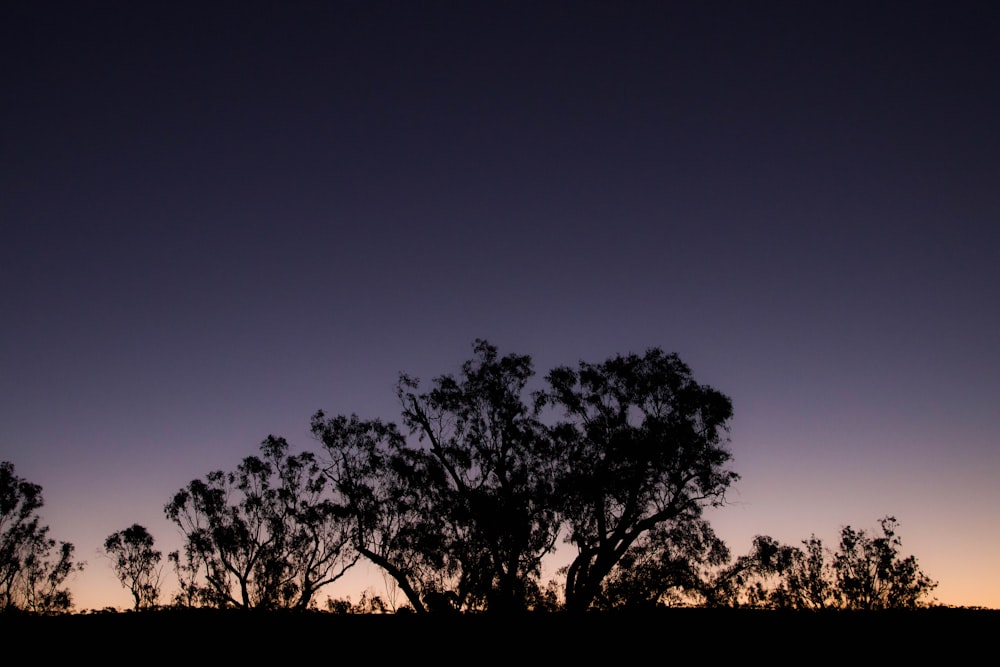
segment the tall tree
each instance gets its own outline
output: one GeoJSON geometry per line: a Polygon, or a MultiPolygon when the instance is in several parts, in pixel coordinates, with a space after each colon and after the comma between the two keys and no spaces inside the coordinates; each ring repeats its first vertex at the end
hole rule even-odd
{"type": "Polygon", "coordinates": [[[111,559],[112,567],[121,584],[132,594],[135,610],[154,607],[158,602],[162,553],[154,548],[155,540],[145,527],[139,524],[133,524],[127,528],[113,533],[106,538],[103,546],[106,556],[111,559]]]}
{"type": "Polygon", "coordinates": [[[63,612],[72,609],[71,593],[63,586],[73,572],[82,570],[85,565],[74,561],[74,546],[68,542],[57,542],[48,536],[49,528],[41,523],[39,512],[44,503],[41,486],[30,482],[18,476],[12,463],[0,461],[0,611],[18,610],[44,613],[63,612]]]}
{"type": "Polygon", "coordinates": [[[344,501],[354,521],[354,545],[359,553],[381,569],[394,580],[414,611],[425,612],[431,604],[455,586],[447,560],[440,523],[429,488],[422,484],[423,477],[397,425],[379,420],[362,420],[357,415],[328,417],[321,410],[312,417],[311,431],[326,451],[325,472],[344,501]]]}
{"type": "Polygon", "coordinates": [[[699,520],[705,506],[722,504],[725,491],[739,476],[724,467],[732,457],[726,447],[732,408],[730,399],[712,388],[695,382],[688,366],[677,356],[653,347],[644,354],[619,355],[599,364],[580,362],[577,368],[560,367],[550,371],[544,402],[562,411],[565,419],[552,430],[560,445],[566,468],[558,486],[562,512],[568,531],[567,540],[578,549],[567,569],[565,589],[566,608],[576,612],[589,608],[601,592],[602,584],[639,538],[666,522],[680,519],[699,520]]]}
{"type": "Polygon", "coordinates": [[[355,512],[359,550],[396,580],[416,610],[454,609],[505,612],[524,609],[540,598],[539,580],[542,558],[552,550],[558,533],[558,516],[552,495],[559,467],[556,453],[526,386],[534,374],[530,357],[512,354],[503,356],[486,340],[474,342],[474,357],[463,364],[458,375],[440,375],[423,391],[418,380],[403,374],[397,387],[403,422],[412,438],[407,440],[394,425],[343,417],[329,419],[319,412],[313,420],[313,431],[329,454],[328,474],[355,512]]]}
{"type": "Polygon", "coordinates": [[[185,537],[184,562],[176,551],[169,556],[181,577],[183,599],[222,607],[257,608],[308,608],[318,590],[340,578],[359,558],[350,545],[350,528],[344,508],[329,495],[326,479],[312,453],[289,454],[286,440],[270,436],[260,445],[261,456],[245,457],[234,472],[214,471],[182,488],[165,507],[166,516],[180,527],[185,537]]]}
{"type": "Polygon", "coordinates": [[[419,472],[433,497],[434,509],[445,535],[444,545],[450,561],[461,569],[457,598],[466,608],[482,608],[496,612],[523,611],[538,594],[542,558],[553,550],[559,527],[553,494],[560,465],[547,430],[541,423],[535,400],[528,394],[527,385],[534,373],[530,356],[513,354],[500,356],[497,347],[480,338],[474,342],[474,358],[463,363],[460,374],[437,376],[428,392],[421,392],[417,379],[402,375],[398,387],[403,422],[423,446],[412,449],[413,469],[419,472]]]}

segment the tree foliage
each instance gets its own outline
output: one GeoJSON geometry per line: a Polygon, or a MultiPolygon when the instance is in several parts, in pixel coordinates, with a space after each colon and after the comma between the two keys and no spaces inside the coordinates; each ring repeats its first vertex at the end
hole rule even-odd
{"type": "Polygon", "coordinates": [[[557,511],[552,498],[558,461],[526,387],[533,373],[530,357],[522,355],[500,356],[496,347],[479,339],[474,346],[475,358],[464,363],[459,376],[443,375],[435,379],[428,390],[421,391],[419,381],[403,374],[397,388],[404,423],[417,441],[408,443],[395,426],[343,417],[328,419],[321,412],[313,419],[313,431],[329,453],[328,473],[358,513],[359,549],[397,580],[414,608],[422,611],[443,609],[509,611],[528,608],[540,593],[538,586],[542,558],[553,549],[558,529],[557,511]]]}
{"type": "Polygon", "coordinates": [[[111,561],[113,570],[121,584],[131,593],[134,603],[133,610],[155,607],[159,599],[162,553],[154,548],[155,540],[145,527],[139,524],[133,524],[127,528],[113,533],[106,538],[103,546],[105,554],[111,561]]]}
{"type": "Polygon", "coordinates": [[[16,610],[43,613],[65,612],[72,608],[71,594],[64,585],[72,573],[83,569],[83,564],[74,562],[74,546],[66,541],[58,543],[48,536],[49,528],[42,524],[38,512],[44,505],[42,487],[17,476],[12,462],[0,462],[0,611],[16,610]]]}
{"type": "Polygon", "coordinates": [[[434,512],[433,497],[420,482],[421,476],[414,471],[403,436],[395,425],[377,420],[362,420],[357,415],[328,417],[321,410],[312,417],[312,431],[327,453],[325,472],[342,498],[353,523],[353,548],[393,579],[415,611],[427,611],[429,600],[434,600],[451,588],[438,515],[434,512]]]}
{"type": "Polygon", "coordinates": [[[527,383],[534,374],[531,359],[525,355],[509,354],[501,357],[496,347],[481,339],[474,344],[475,358],[464,363],[459,376],[446,375],[435,378],[429,391],[419,392],[419,382],[404,375],[398,389],[404,423],[424,446],[411,449],[414,471],[418,471],[445,523],[445,552],[459,573],[458,600],[465,606],[503,612],[524,609],[536,593],[542,558],[553,549],[559,528],[552,494],[558,469],[551,442],[526,391],[527,383]]]}
{"type": "Polygon", "coordinates": [[[804,548],[784,545],[767,536],[756,537],[751,552],[719,571],[705,599],[710,606],[743,606],[803,610],[830,609],[859,610],[910,609],[922,606],[937,584],[920,569],[915,556],[901,556],[901,538],[895,533],[898,525],[894,517],[887,516],[879,520],[881,533],[854,529],[849,526],[842,527],[838,549],[829,551],[815,535],[801,542],[804,548]]]}
{"type": "Polygon", "coordinates": [[[879,521],[881,534],[856,530],[848,526],[842,529],[838,551],[834,555],[833,568],[842,606],[852,609],[914,608],[920,605],[924,597],[938,585],[921,571],[914,556],[901,557],[900,551],[902,542],[896,531],[898,524],[894,516],[886,516],[879,521]]]}
{"type": "MultiPolygon", "coordinates": [[[[310,423],[321,453],[290,454],[287,441],[271,435],[232,471],[215,470],[181,488],[163,508],[184,538],[182,549],[167,554],[180,584],[172,603],[184,607],[315,609],[317,594],[364,558],[382,570],[388,597],[366,592],[359,603],[328,599],[327,609],[344,613],[435,612],[644,609],[671,605],[795,609],[886,609],[919,607],[936,585],[920,570],[914,557],[902,557],[893,516],[880,520],[881,534],[842,528],[838,549],[830,552],[815,535],[794,547],[757,535],[749,553],[734,560],[705,517],[705,508],[726,504],[726,492],[740,477],[729,468],[728,428],[733,412],[729,397],[697,381],[680,357],[657,348],[553,369],[538,379],[529,355],[503,354],[486,340],[475,340],[472,355],[455,373],[436,376],[428,384],[403,373],[397,382],[400,422],[315,412],[310,423]],[[562,539],[570,557],[555,579],[543,581],[543,564],[562,539]]],[[[64,581],[75,568],[72,544],[53,542],[40,522],[41,488],[17,477],[9,463],[0,466],[0,609],[65,610],[71,605],[64,581]]],[[[106,538],[103,546],[122,585],[132,593],[136,611],[158,603],[161,555],[145,527],[135,524],[106,538]]]]}
{"type": "Polygon", "coordinates": [[[648,531],[633,543],[608,575],[592,605],[599,609],[646,609],[667,606],[682,605],[702,592],[713,571],[730,559],[729,547],[715,534],[708,521],[695,517],[678,517],[662,523],[648,531]]]}
{"type": "Polygon", "coordinates": [[[180,528],[185,538],[184,551],[169,554],[182,588],[176,601],[185,605],[268,609],[283,608],[305,609],[313,605],[316,591],[340,578],[359,558],[351,548],[346,512],[328,493],[327,482],[312,453],[289,454],[286,440],[270,436],[260,445],[261,456],[246,457],[233,472],[214,471],[182,488],[165,507],[166,516],[180,528]]]}
{"type": "Polygon", "coordinates": [[[547,388],[531,390],[534,367],[527,355],[501,355],[493,344],[478,339],[459,374],[438,376],[425,391],[414,377],[401,376],[397,392],[410,441],[392,424],[316,414],[312,430],[328,453],[327,473],[354,509],[359,550],[396,579],[416,611],[439,609],[508,611],[553,607],[553,587],[541,583],[541,564],[563,534],[578,549],[563,586],[568,608],[584,609],[597,604],[616,604],[631,594],[656,597],[672,586],[691,586],[697,562],[716,562],[721,545],[701,518],[704,505],[722,502],[724,490],[737,476],[726,470],[725,428],[732,409],[726,396],[694,382],[688,368],[677,357],[653,348],[644,355],[617,356],[601,364],[581,363],[578,369],[558,368],[547,375],[547,388]],[[654,572],[673,577],[654,594],[654,572]],[[541,415],[556,409],[563,420],[547,424],[541,415]],[[627,571],[630,565],[642,562],[642,576],[627,571]],[[683,574],[680,561],[685,557],[696,559],[683,574]]]}
{"type": "Polygon", "coordinates": [[[695,382],[689,368],[677,355],[650,348],[645,354],[619,355],[599,364],[580,362],[577,368],[561,367],[549,372],[545,401],[564,412],[564,420],[554,429],[563,453],[565,469],[557,488],[569,541],[578,551],[567,569],[565,591],[567,610],[587,610],[601,593],[603,583],[638,540],[670,522],[699,522],[705,506],[722,504],[725,491],[739,477],[725,467],[732,456],[726,448],[732,402],[720,392],[695,382]]]}

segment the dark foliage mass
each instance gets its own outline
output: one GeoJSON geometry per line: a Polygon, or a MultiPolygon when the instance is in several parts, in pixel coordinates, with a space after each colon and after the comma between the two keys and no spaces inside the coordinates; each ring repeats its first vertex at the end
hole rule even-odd
{"type": "Polygon", "coordinates": [[[180,490],[165,507],[166,516],[179,526],[187,538],[183,553],[170,553],[181,586],[174,602],[179,605],[248,608],[309,608],[317,591],[342,576],[358,559],[349,549],[350,537],[345,508],[326,493],[328,483],[311,453],[289,455],[287,441],[269,436],[261,446],[261,456],[246,457],[234,472],[216,471],[180,490]]]}
{"type": "Polygon", "coordinates": [[[431,615],[403,614],[375,615],[344,615],[319,612],[194,609],[51,616],[7,616],[0,619],[7,637],[57,637],[46,645],[45,656],[52,661],[76,661],[93,656],[156,656],[156,660],[176,664],[296,664],[306,661],[357,663],[407,662],[438,665],[501,664],[615,664],[634,661],[752,664],[762,660],[793,661],[826,655],[849,656],[860,664],[976,664],[993,653],[1000,611],[939,608],[899,611],[825,611],[809,612],[688,608],[640,612],[536,613],[499,617],[481,614],[431,615]]]}
{"type": "Polygon", "coordinates": [[[154,548],[155,540],[145,527],[139,524],[134,524],[129,527],[111,534],[106,538],[103,546],[105,554],[111,559],[113,569],[119,581],[133,596],[134,610],[147,609],[158,605],[162,553],[154,548]]]}
{"type": "MultiPolygon", "coordinates": [[[[747,555],[734,559],[705,518],[704,509],[721,504],[738,475],[729,468],[728,425],[734,411],[728,396],[697,382],[682,359],[659,349],[555,368],[538,379],[529,355],[502,354],[488,341],[476,340],[473,355],[456,374],[441,375],[426,383],[403,373],[397,382],[400,422],[315,412],[310,425],[320,450],[293,454],[284,438],[270,436],[232,471],[213,471],[179,489],[163,509],[185,538],[183,548],[167,555],[179,583],[166,608],[188,612],[211,609],[249,612],[318,611],[320,592],[363,559],[380,568],[392,588],[385,597],[366,593],[359,602],[326,599],[326,610],[336,616],[479,617],[583,618],[585,614],[652,613],[670,607],[786,611],[880,611],[923,607],[936,584],[921,571],[914,556],[903,556],[894,517],[882,518],[879,534],[844,526],[835,551],[812,537],[796,548],[759,535],[747,555]],[[554,580],[542,581],[543,560],[563,544],[569,559],[554,580]]],[[[68,611],[71,605],[64,583],[73,568],[72,545],[64,544],[57,557],[36,512],[41,505],[41,488],[17,478],[10,463],[0,468],[0,602],[7,611],[68,611]]],[[[134,611],[160,609],[160,554],[145,527],[135,524],[108,536],[103,546],[122,585],[133,595],[134,611]]]]}
{"type": "Polygon", "coordinates": [[[74,545],[66,542],[58,543],[48,535],[49,528],[41,523],[39,511],[44,505],[41,487],[17,476],[12,462],[0,462],[0,611],[21,610],[43,613],[64,612],[72,607],[72,596],[65,584],[72,573],[81,569],[83,565],[74,561],[74,545]]]}
{"type": "MultiPolygon", "coordinates": [[[[356,547],[394,578],[415,612],[442,610],[506,612],[557,608],[581,612],[621,594],[608,590],[648,535],[664,535],[700,525],[703,508],[720,502],[737,475],[727,469],[726,429],[732,410],[728,397],[694,381],[689,368],[675,355],[656,350],[551,370],[541,388],[528,389],[535,372],[528,355],[500,355],[496,347],[480,339],[458,375],[439,376],[424,390],[418,380],[403,374],[398,385],[403,424],[411,438],[389,423],[316,413],[312,429],[327,454],[327,473],[354,513],[356,547]],[[542,558],[552,553],[560,537],[575,550],[561,582],[540,582],[542,558]]],[[[697,560],[705,555],[693,542],[672,541],[677,557],[697,560]]]]}

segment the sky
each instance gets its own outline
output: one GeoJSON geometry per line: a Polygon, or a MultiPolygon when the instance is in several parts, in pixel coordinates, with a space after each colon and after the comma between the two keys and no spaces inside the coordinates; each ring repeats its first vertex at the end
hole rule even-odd
{"type": "MultiPolygon", "coordinates": [[[[875,531],[884,515],[896,517],[903,555],[915,555],[941,604],[1000,608],[1000,186],[1000,11],[994,2],[725,2],[381,2],[72,2],[7,0],[0,9],[0,458],[44,491],[42,516],[52,538],[73,543],[86,568],[69,582],[76,610],[131,606],[100,548],[107,536],[136,522],[147,527],[164,553],[180,547],[181,535],[162,510],[176,491],[213,470],[232,470],[270,434],[287,438],[294,452],[320,450],[308,427],[315,411],[399,421],[394,386],[400,371],[429,380],[458,370],[478,337],[533,360],[539,381],[549,369],[657,347],[681,356],[697,379],[732,398],[730,448],[739,480],[709,519],[735,555],[747,553],[756,534],[796,545],[813,534],[834,547],[843,526],[875,531]]],[[[365,588],[385,593],[375,568],[360,566],[327,593],[356,600],[365,588]]]]}

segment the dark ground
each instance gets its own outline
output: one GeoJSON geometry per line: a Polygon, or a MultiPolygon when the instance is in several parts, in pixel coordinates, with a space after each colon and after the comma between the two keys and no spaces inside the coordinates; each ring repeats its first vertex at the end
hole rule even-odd
{"type": "Polygon", "coordinates": [[[96,659],[107,664],[296,664],[318,661],[328,664],[403,663],[443,665],[498,664],[615,664],[637,662],[649,664],[791,663],[901,664],[934,662],[995,664],[1000,646],[1000,610],[935,608],[914,611],[861,613],[855,612],[820,613],[691,609],[674,609],[645,614],[530,615],[508,618],[474,615],[436,616],[394,615],[336,615],[325,613],[271,613],[202,610],[80,614],[45,617],[0,615],[0,657],[33,656],[44,662],[96,659]]]}
{"type": "Polygon", "coordinates": [[[481,615],[429,616],[402,615],[336,615],[324,613],[271,613],[203,610],[76,614],[47,617],[0,615],[0,658],[25,655],[43,658],[42,663],[96,659],[107,664],[149,663],[198,664],[295,664],[318,660],[328,664],[405,663],[445,665],[494,664],[618,664],[623,662],[716,664],[733,662],[890,664],[938,662],[996,664],[1000,635],[1000,610],[936,608],[912,611],[812,613],[737,610],[673,609],[645,614],[530,615],[504,618],[481,615]]]}

